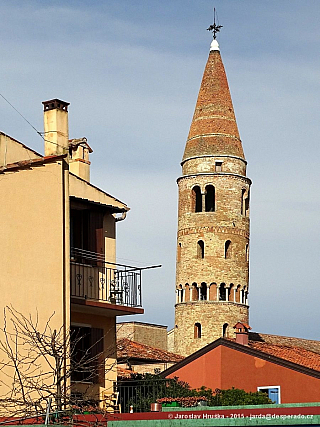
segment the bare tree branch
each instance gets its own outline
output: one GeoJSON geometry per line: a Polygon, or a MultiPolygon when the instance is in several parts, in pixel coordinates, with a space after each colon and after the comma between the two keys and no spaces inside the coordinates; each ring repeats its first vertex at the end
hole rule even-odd
{"type": "Polygon", "coordinates": [[[44,415],[50,398],[52,402],[52,410],[59,413],[70,408],[75,405],[80,406],[84,403],[72,395],[72,387],[80,383],[84,389],[83,378],[87,384],[87,391],[102,374],[104,383],[105,373],[116,368],[116,362],[113,357],[108,364],[107,360],[109,355],[103,349],[104,336],[84,348],[85,335],[69,331],[65,336],[63,328],[54,329],[50,326],[54,316],[54,312],[40,329],[38,312],[33,320],[30,314],[28,318],[8,305],[4,310],[4,326],[0,330],[2,334],[0,341],[0,414],[5,413],[9,416],[29,417],[44,415]],[[97,352],[98,347],[102,350],[97,352]]]}

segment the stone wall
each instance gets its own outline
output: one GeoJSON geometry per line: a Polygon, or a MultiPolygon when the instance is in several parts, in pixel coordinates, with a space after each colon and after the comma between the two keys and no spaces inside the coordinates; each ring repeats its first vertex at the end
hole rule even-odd
{"type": "Polygon", "coordinates": [[[164,350],[167,350],[167,326],[160,325],[150,324],[139,322],[125,322],[117,324],[117,339],[126,338],[130,339],[130,340],[144,344],[164,350]]]}

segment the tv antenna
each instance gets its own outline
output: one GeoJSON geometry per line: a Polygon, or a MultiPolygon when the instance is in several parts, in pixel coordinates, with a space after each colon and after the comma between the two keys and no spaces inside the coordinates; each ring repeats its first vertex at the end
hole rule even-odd
{"type": "Polygon", "coordinates": [[[221,31],[219,30],[224,26],[216,24],[216,10],[214,7],[214,12],[213,16],[214,20],[214,23],[207,28],[208,31],[212,31],[213,35],[213,39],[215,40],[216,38],[216,34],[221,31]]]}

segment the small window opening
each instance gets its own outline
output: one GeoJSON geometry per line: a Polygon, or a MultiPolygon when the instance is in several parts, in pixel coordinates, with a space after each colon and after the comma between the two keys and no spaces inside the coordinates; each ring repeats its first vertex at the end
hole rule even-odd
{"type": "Polygon", "coordinates": [[[200,289],[200,299],[203,300],[207,300],[207,287],[206,283],[202,283],[200,289]]]}
{"type": "Polygon", "coordinates": [[[242,189],[241,200],[241,215],[243,215],[244,217],[245,213],[245,194],[246,190],[244,189],[242,189]]]}
{"type": "Polygon", "coordinates": [[[227,337],[228,322],[227,324],[226,322],[223,326],[223,337],[227,337]]]}
{"type": "Polygon", "coordinates": [[[205,197],[205,211],[208,212],[214,212],[215,210],[215,190],[214,186],[210,185],[209,185],[204,189],[206,190],[205,197]]]}
{"type": "Polygon", "coordinates": [[[221,172],[222,170],[222,162],[220,161],[216,161],[215,164],[215,171],[217,172],[221,172]]]}
{"type": "Polygon", "coordinates": [[[195,186],[192,191],[193,191],[194,209],[195,212],[202,212],[202,197],[201,190],[199,186],[195,186]]]}
{"type": "Polygon", "coordinates": [[[249,207],[250,193],[248,192],[247,198],[245,200],[245,210],[244,215],[247,217],[249,213],[249,207]]]}
{"type": "Polygon", "coordinates": [[[204,242],[201,240],[199,240],[197,244],[197,256],[198,258],[202,258],[203,260],[204,256],[204,242]]]}
{"type": "Polygon", "coordinates": [[[247,263],[249,260],[249,246],[250,245],[246,244],[245,251],[245,256],[247,263]]]}
{"type": "Polygon", "coordinates": [[[241,295],[240,293],[241,297],[241,303],[244,304],[245,302],[245,291],[243,290],[241,290],[241,295]]]}
{"type": "Polygon", "coordinates": [[[226,289],[225,284],[221,284],[219,290],[219,300],[222,301],[226,301],[226,289]]]}
{"type": "Polygon", "coordinates": [[[180,262],[181,258],[181,243],[178,244],[177,255],[177,261],[180,262]]]}
{"type": "Polygon", "coordinates": [[[225,259],[230,259],[231,257],[231,241],[229,240],[228,239],[225,243],[225,251],[224,256],[225,254],[225,259]]]}
{"type": "Polygon", "coordinates": [[[201,338],[202,331],[201,330],[201,324],[199,323],[195,323],[194,328],[194,338],[196,339],[201,338]]]}

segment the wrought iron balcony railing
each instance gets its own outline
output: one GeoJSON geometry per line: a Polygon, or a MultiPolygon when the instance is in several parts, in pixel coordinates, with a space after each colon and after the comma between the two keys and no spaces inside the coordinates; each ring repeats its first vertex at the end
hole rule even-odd
{"type": "Polygon", "coordinates": [[[70,267],[71,283],[71,296],[76,297],[106,302],[132,307],[142,307],[141,294],[141,268],[106,262],[103,255],[96,253],[80,249],[72,248],[71,253],[70,267]]]}

